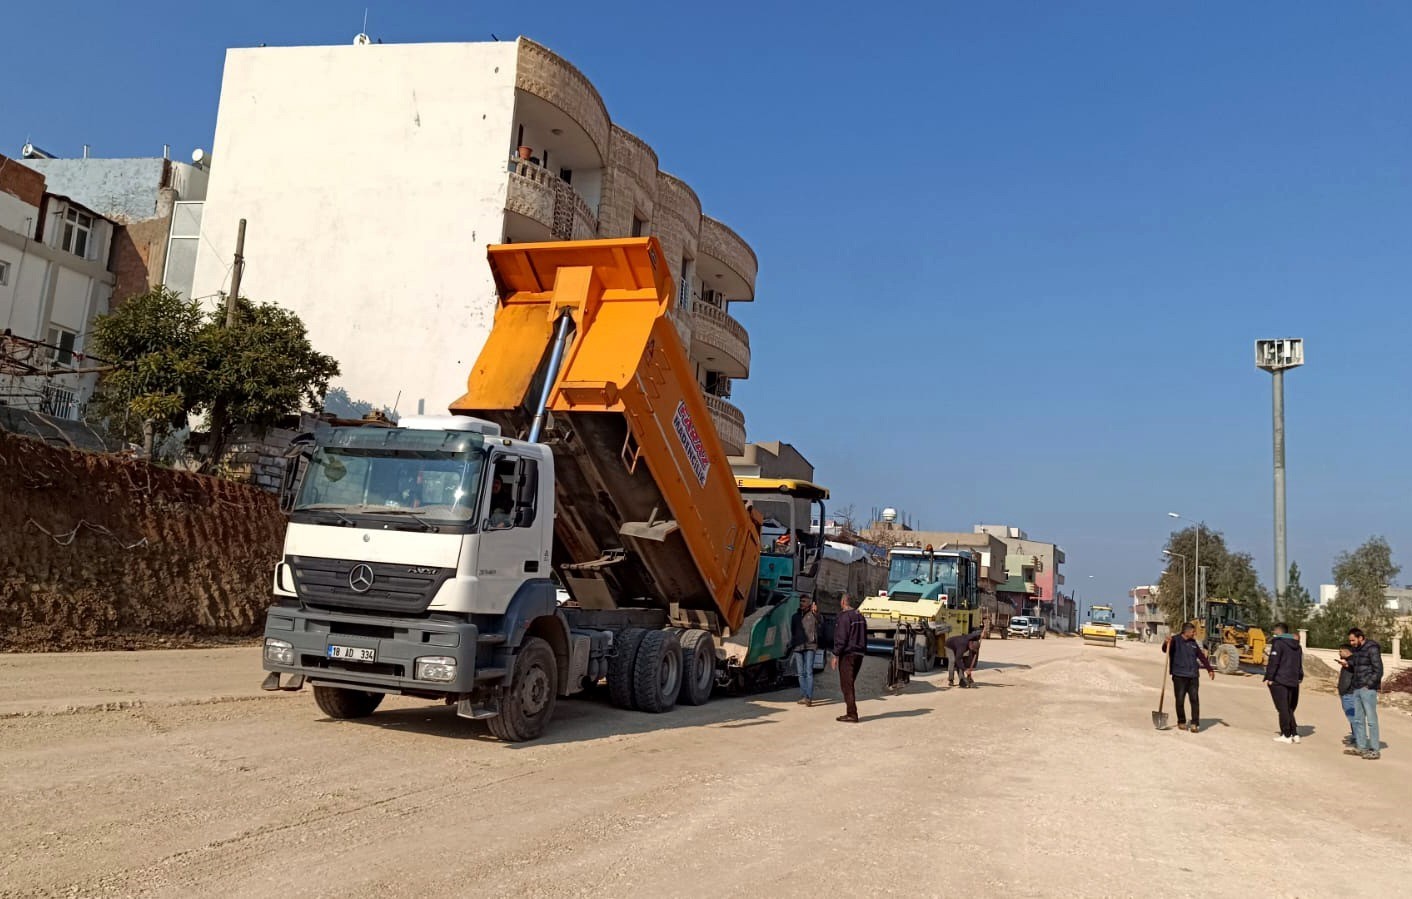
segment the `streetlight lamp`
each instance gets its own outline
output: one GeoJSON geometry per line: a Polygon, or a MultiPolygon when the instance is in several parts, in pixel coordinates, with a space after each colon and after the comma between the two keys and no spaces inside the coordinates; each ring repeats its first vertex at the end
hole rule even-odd
{"type": "Polygon", "coordinates": [[[1285,497],[1285,460],[1283,371],[1300,366],[1305,362],[1301,338],[1257,340],[1255,346],[1255,363],[1257,368],[1271,373],[1273,380],[1273,442],[1274,498],[1275,578],[1277,602],[1283,607],[1287,584],[1285,497]]]}
{"type": "Polygon", "coordinates": [[[1200,543],[1202,527],[1202,523],[1185,518],[1177,512],[1167,512],[1168,517],[1175,519],[1186,521],[1196,526],[1195,558],[1193,563],[1194,571],[1193,607],[1192,611],[1198,617],[1202,616],[1203,582],[1199,559],[1200,543]]]}
{"type": "Polygon", "coordinates": [[[1180,558],[1182,562],[1183,592],[1183,624],[1190,620],[1187,616],[1187,583],[1186,579],[1187,573],[1187,556],[1184,554],[1175,553],[1169,550],[1163,550],[1163,554],[1168,556],[1180,558]]]}

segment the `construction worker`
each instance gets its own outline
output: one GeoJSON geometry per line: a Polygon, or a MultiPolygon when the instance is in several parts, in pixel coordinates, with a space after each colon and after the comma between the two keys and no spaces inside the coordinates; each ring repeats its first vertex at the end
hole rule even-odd
{"type": "Polygon", "coordinates": [[[835,622],[833,668],[839,672],[841,690],[846,706],[845,714],[838,717],[838,721],[848,723],[858,723],[859,719],[856,705],[855,686],[867,647],[866,619],[853,607],[850,595],[845,593],[840,596],[841,611],[835,622]]]}
{"type": "Polygon", "coordinates": [[[1274,738],[1275,742],[1288,744],[1300,742],[1295,716],[1303,674],[1302,646],[1284,623],[1276,623],[1273,628],[1273,637],[1270,643],[1264,682],[1269,690],[1278,714],[1280,733],[1274,738]]]}
{"type": "Polygon", "coordinates": [[[812,597],[801,597],[800,604],[791,621],[792,648],[795,654],[795,661],[801,694],[798,703],[811,707],[814,693],[814,665],[820,649],[821,616],[812,597]]]}
{"type": "Polygon", "coordinates": [[[959,677],[961,688],[974,687],[973,674],[978,659],[980,644],[983,634],[979,627],[971,632],[951,637],[945,643],[948,665],[948,685],[954,685],[959,677]]]}
{"type": "Polygon", "coordinates": [[[1188,621],[1183,625],[1179,637],[1169,637],[1163,641],[1162,650],[1169,654],[1169,667],[1174,690],[1174,695],[1178,721],[1177,730],[1189,730],[1190,734],[1199,732],[1199,670],[1204,667],[1211,679],[1215,679],[1215,672],[1206,654],[1195,637],[1196,626],[1188,621]],[[1188,728],[1186,702],[1188,697],[1190,701],[1190,723],[1188,728]]]}

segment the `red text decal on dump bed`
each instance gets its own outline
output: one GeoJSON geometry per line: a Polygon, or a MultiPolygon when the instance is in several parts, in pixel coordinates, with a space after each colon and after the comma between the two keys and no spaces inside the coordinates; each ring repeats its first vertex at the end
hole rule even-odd
{"type": "Polygon", "coordinates": [[[710,464],[704,444],[683,402],[679,402],[673,417],[673,423],[677,436],[682,444],[693,471],[702,487],[706,482],[710,464]]]}

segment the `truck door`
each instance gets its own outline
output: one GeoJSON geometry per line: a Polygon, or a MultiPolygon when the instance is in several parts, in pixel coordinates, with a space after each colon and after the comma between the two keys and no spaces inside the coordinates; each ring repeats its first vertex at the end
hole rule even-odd
{"type": "Polygon", "coordinates": [[[543,558],[541,514],[549,514],[538,507],[538,461],[508,453],[493,454],[480,509],[480,533],[476,570],[478,581],[477,607],[486,611],[503,611],[522,582],[528,579],[549,577],[548,566],[543,558]]]}

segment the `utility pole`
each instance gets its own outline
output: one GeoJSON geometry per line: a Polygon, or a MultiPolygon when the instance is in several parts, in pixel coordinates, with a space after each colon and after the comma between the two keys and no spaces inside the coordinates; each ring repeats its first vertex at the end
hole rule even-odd
{"type": "Polygon", "coordinates": [[[1255,346],[1255,363],[1257,368],[1271,373],[1273,382],[1272,418],[1273,422],[1274,536],[1275,593],[1278,606],[1283,607],[1287,586],[1288,571],[1286,545],[1285,437],[1284,432],[1284,393],[1283,378],[1285,370],[1301,366],[1304,362],[1302,339],[1285,338],[1257,340],[1255,346]]]}
{"type": "Polygon", "coordinates": [[[237,304],[243,272],[244,260],[243,254],[246,228],[246,219],[239,220],[234,261],[232,272],[231,290],[226,305],[226,329],[234,328],[236,321],[237,304]]]}

